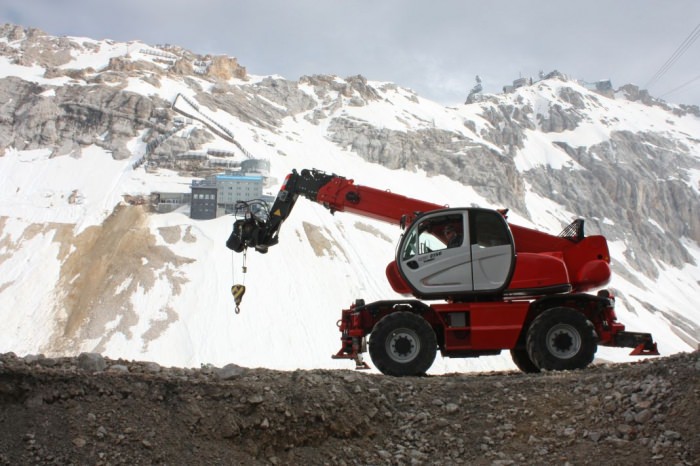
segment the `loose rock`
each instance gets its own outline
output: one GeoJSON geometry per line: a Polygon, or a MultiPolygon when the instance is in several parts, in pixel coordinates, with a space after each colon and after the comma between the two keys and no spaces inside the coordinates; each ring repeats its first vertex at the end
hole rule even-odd
{"type": "Polygon", "coordinates": [[[661,464],[695,465],[700,454],[700,381],[695,367],[700,358],[697,352],[669,357],[642,359],[639,363],[595,365],[581,371],[528,374],[509,372],[397,378],[363,372],[318,370],[286,372],[243,368],[232,363],[220,369],[208,365],[198,369],[166,368],[147,362],[112,361],[97,354],[85,353],[76,358],[19,358],[12,354],[0,355],[0,464],[336,464],[340,465],[431,464],[604,464],[609,465],[648,464],[650,459],[661,464]]]}

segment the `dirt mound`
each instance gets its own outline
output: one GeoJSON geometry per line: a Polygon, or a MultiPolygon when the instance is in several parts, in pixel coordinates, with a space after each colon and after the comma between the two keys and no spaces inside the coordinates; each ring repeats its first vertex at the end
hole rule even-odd
{"type": "Polygon", "coordinates": [[[19,358],[12,354],[0,355],[0,464],[474,464],[497,465],[520,464],[696,464],[700,455],[700,354],[696,352],[628,364],[592,366],[583,371],[533,374],[514,373],[460,374],[414,378],[399,378],[348,371],[319,370],[286,372],[230,366],[195,369],[163,368],[154,363],[106,360],[96,353],[73,358],[48,359],[37,355],[19,358]]]}

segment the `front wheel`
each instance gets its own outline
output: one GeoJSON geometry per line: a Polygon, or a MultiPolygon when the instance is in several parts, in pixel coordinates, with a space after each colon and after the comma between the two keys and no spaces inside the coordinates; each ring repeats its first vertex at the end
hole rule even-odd
{"type": "Polygon", "coordinates": [[[573,309],[565,307],[560,307],[547,310],[538,316],[530,326],[527,336],[527,351],[532,362],[542,370],[572,370],[585,368],[593,361],[597,348],[597,336],[593,324],[581,313],[573,309]]]}
{"type": "Polygon", "coordinates": [[[386,375],[399,376],[414,376],[423,375],[431,366],[436,356],[437,346],[436,336],[432,328],[425,319],[413,313],[403,311],[390,314],[381,319],[375,326],[370,336],[369,351],[372,361],[379,370],[386,375]]]}

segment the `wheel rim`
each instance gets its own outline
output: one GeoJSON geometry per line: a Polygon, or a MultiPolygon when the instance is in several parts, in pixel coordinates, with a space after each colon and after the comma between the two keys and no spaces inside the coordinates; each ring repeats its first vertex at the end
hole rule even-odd
{"type": "Polygon", "coordinates": [[[417,334],[414,330],[406,328],[399,328],[392,332],[388,337],[386,341],[386,352],[392,360],[403,363],[411,361],[417,356],[420,351],[420,340],[417,334]]]}
{"type": "Polygon", "coordinates": [[[547,349],[552,355],[562,359],[569,359],[576,355],[581,348],[582,343],[580,334],[573,326],[566,324],[556,324],[547,333],[546,339],[547,349]]]}

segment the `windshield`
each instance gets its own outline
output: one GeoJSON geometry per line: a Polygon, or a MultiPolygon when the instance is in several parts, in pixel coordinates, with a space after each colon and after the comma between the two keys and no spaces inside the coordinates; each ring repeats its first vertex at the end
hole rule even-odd
{"type": "Polygon", "coordinates": [[[454,247],[459,247],[462,243],[462,237],[463,219],[461,214],[452,214],[448,215],[443,215],[433,216],[418,222],[411,227],[408,233],[408,237],[404,243],[401,258],[407,260],[417,255],[428,253],[454,247]]]}
{"type": "Polygon", "coordinates": [[[402,259],[406,260],[416,255],[418,249],[417,246],[416,236],[417,236],[417,229],[412,229],[409,234],[409,235],[404,243],[404,247],[402,255],[402,259]]]}

